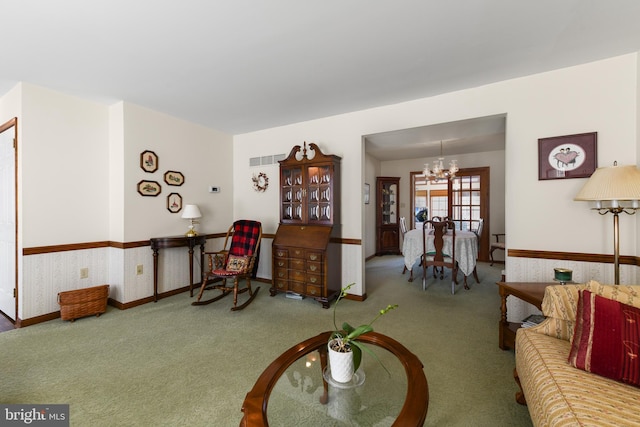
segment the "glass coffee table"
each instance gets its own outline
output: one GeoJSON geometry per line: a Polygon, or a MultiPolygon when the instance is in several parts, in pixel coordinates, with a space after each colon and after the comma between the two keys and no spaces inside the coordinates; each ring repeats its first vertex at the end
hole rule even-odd
{"type": "Polygon", "coordinates": [[[358,338],[371,349],[389,371],[385,370],[371,354],[364,351],[362,365],[351,382],[343,384],[332,380],[327,363],[327,343],[332,331],[328,331],[295,345],[281,355],[266,368],[247,395],[242,406],[243,416],[241,426],[342,426],[422,426],[426,418],[429,397],[427,380],[420,360],[400,343],[389,337],[373,331],[358,338]]]}

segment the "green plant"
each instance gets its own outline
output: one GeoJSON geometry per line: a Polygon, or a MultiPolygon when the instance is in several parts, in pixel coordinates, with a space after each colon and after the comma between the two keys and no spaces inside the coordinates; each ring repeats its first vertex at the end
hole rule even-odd
{"type": "Polygon", "coordinates": [[[382,364],[384,369],[388,371],[373,352],[363,343],[358,341],[357,338],[364,334],[373,331],[372,324],[379,318],[391,310],[397,308],[397,304],[393,305],[389,305],[385,308],[380,310],[370,323],[359,326],[355,328],[345,321],[342,325],[342,329],[338,329],[336,321],[336,309],[340,300],[346,296],[348,291],[356,283],[352,283],[342,288],[334,306],[333,315],[334,331],[330,337],[334,342],[331,348],[335,351],[345,353],[351,351],[353,354],[354,368],[354,372],[358,370],[362,359],[362,350],[366,351],[382,364]]]}

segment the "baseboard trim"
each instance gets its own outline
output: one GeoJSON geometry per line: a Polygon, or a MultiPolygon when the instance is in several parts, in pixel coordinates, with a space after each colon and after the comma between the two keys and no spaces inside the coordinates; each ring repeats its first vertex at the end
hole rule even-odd
{"type": "MultiPolygon", "coordinates": [[[[19,328],[33,325],[62,317],[59,310],[55,312],[46,314],[22,320],[22,319],[17,318],[15,322],[15,328],[19,328]]],[[[153,296],[149,296],[141,299],[125,303],[123,303],[112,298],[108,298],[107,303],[108,305],[121,310],[125,310],[149,303],[154,302],[153,296]]],[[[176,295],[185,292],[189,292],[189,286],[185,286],[180,288],[175,289],[164,292],[158,294],[158,300],[176,295]]],[[[269,279],[261,278],[255,278],[251,281],[271,284],[273,282],[269,279]]],[[[193,286],[194,293],[195,295],[201,286],[198,284],[193,286]]]]}

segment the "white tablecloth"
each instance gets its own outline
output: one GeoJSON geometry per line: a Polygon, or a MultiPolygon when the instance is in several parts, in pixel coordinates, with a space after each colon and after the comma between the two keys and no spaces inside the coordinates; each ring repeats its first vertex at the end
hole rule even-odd
{"type": "MultiPolygon", "coordinates": [[[[456,230],[455,249],[455,257],[461,271],[465,276],[469,276],[475,268],[478,251],[477,237],[472,231],[460,231],[456,230]]],[[[420,258],[423,252],[423,244],[422,229],[414,229],[407,232],[404,237],[403,248],[402,252],[407,269],[411,270],[414,265],[420,258]]],[[[444,246],[443,250],[446,254],[451,252],[452,233],[447,233],[444,237],[444,246]]],[[[434,251],[434,236],[431,234],[427,234],[427,252],[434,251]]]]}

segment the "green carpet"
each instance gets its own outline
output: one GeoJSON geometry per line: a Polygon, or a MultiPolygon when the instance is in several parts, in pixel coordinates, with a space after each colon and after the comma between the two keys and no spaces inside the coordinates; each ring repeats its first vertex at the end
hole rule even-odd
{"type": "MultiPolygon", "coordinates": [[[[0,334],[0,399],[2,403],[42,404],[69,403],[72,426],[237,426],[241,418],[242,401],[260,374],[273,359],[293,345],[320,332],[332,329],[332,312],[311,299],[296,301],[280,295],[270,298],[267,284],[255,283],[262,287],[254,302],[242,312],[231,312],[232,296],[207,306],[193,307],[188,292],[124,311],[110,307],[103,316],[80,319],[73,323],[56,320],[0,334]]],[[[416,282],[407,283],[408,273],[402,276],[402,257],[387,256],[373,258],[366,266],[367,301],[361,302],[344,300],[339,308],[338,320],[358,324],[370,321],[377,310],[395,302],[400,306],[374,324],[375,329],[398,340],[422,360],[429,385],[430,399],[426,426],[531,426],[527,408],[515,403],[514,396],[517,388],[512,377],[514,352],[500,350],[497,343],[500,300],[495,282],[500,279],[500,268],[479,264],[480,285],[470,280],[471,290],[465,291],[460,284],[455,295],[451,295],[448,280],[433,282],[426,292],[422,290],[421,271],[416,271],[416,282]]]]}

